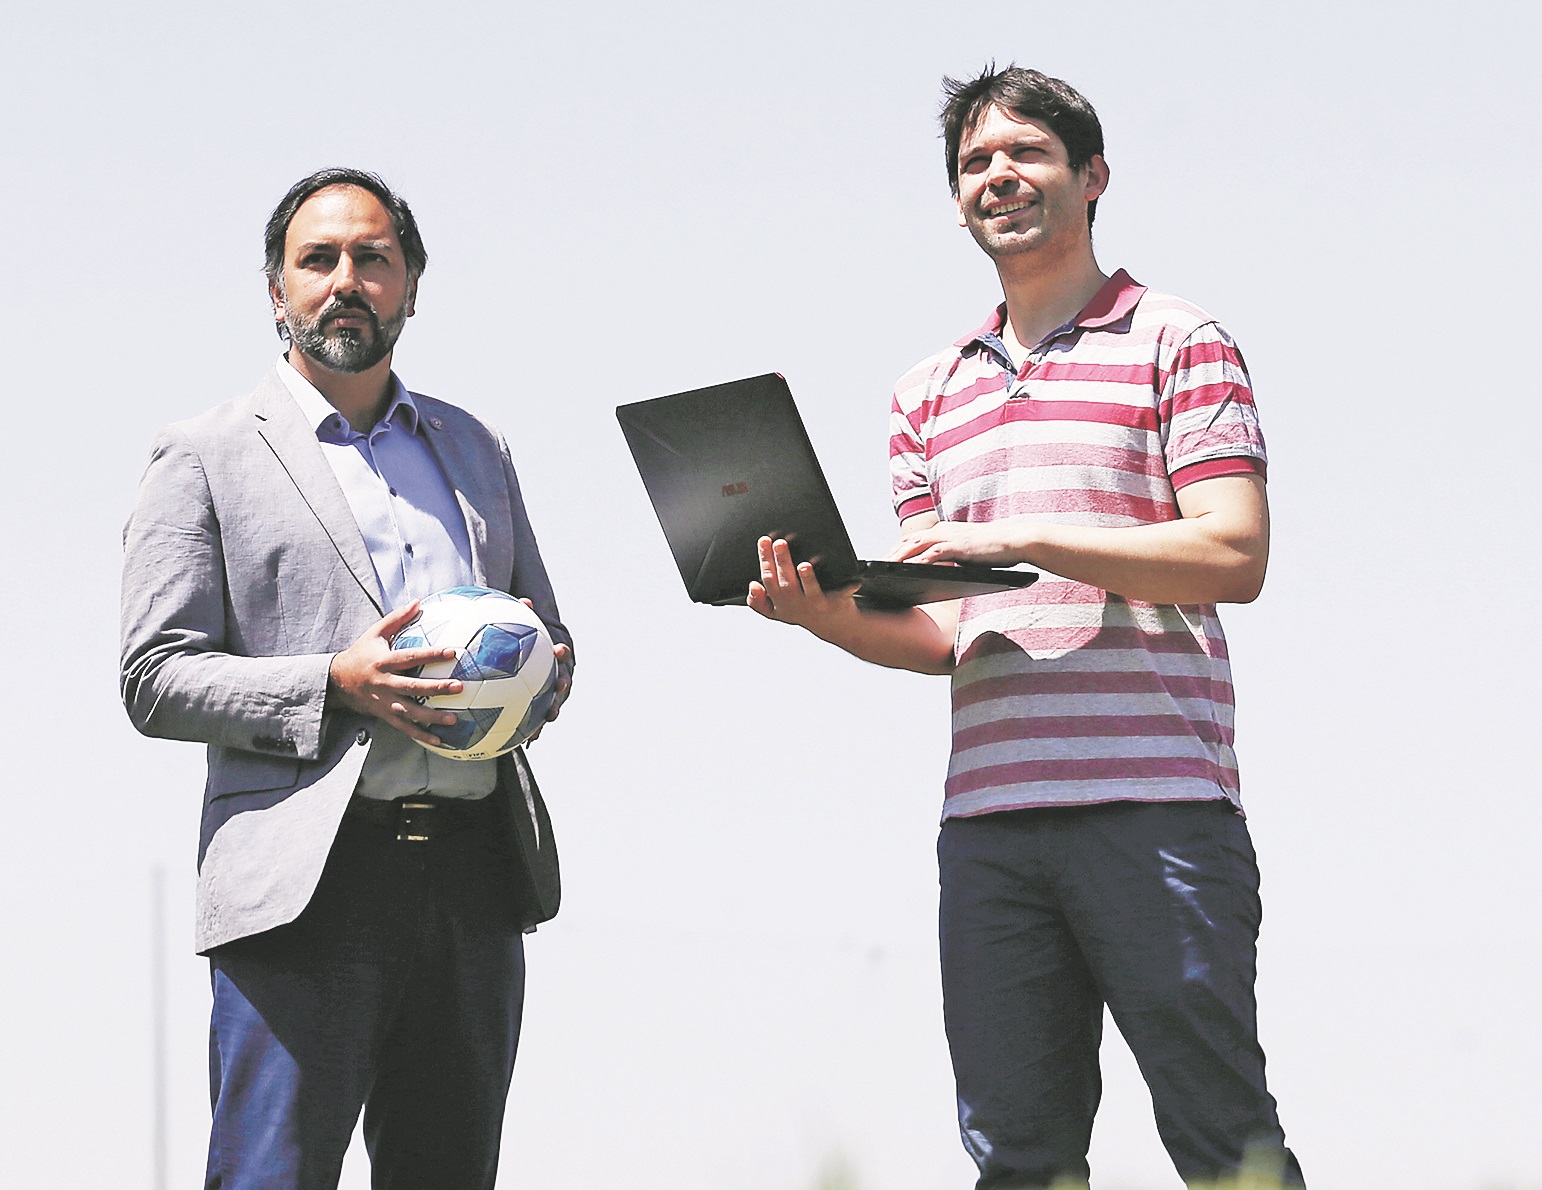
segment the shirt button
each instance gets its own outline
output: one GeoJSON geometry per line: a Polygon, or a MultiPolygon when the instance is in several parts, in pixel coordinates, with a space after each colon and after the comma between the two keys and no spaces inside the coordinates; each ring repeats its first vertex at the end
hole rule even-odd
{"type": "Polygon", "coordinates": [[[393,487],[389,487],[389,493],[392,497],[396,497],[398,495],[398,491],[393,487]]]}
{"type": "Polygon", "coordinates": [[[411,556],[414,552],[414,547],[408,542],[405,546],[405,551],[407,555],[411,556]]]}
{"type": "Polygon", "coordinates": [[[357,732],[356,739],[356,743],[361,746],[367,744],[370,739],[370,731],[366,728],[362,728],[357,732]]]}

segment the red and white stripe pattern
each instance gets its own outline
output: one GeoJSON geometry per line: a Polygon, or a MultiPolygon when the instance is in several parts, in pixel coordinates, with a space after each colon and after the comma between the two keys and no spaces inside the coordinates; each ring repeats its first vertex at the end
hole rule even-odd
{"type": "MultiPolygon", "coordinates": [[[[1265,453],[1245,365],[1226,330],[1193,304],[1143,288],[1122,271],[1114,275],[1075,320],[1046,338],[1014,374],[998,343],[1004,306],[978,331],[918,365],[899,381],[894,397],[890,448],[896,510],[902,519],[931,509],[947,521],[985,521],[1022,516],[1066,524],[1119,527],[1177,519],[1176,490],[1201,478],[1264,472],[1265,453]]],[[[1224,637],[1213,605],[1167,606],[1141,603],[1047,574],[1026,590],[962,600],[953,684],[953,744],[943,817],[964,816],[1023,807],[1133,800],[1238,800],[1231,676],[1224,637]]]]}

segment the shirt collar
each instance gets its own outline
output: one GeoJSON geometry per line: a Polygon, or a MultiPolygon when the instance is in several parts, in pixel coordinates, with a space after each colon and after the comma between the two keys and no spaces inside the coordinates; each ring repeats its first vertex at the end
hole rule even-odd
{"type": "MultiPolygon", "coordinates": [[[[337,410],[282,354],[277,361],[277,373],[299,406],[308,424],[318,433],[335,417],[342,427],[348,425],[337,410]]],[[[412,395],[392,372],[391,381],[394,390],[380,423],[390,422],[401,427],[411,434],[416,434],[420,415],[412,395]]]]}
{"type": "MultiPolygon", "coordinates": [[[[1105,328],[1123,320],[1135,307],[1147,289],[1134,281],[1125,270],[1120,269],[1106,281],[1092,298],[1063,330],[1075,328],[1105,328]]],[[[988,344],[986,337],[998,339],[1006,319],[1007,308],[1003,301],[993,312],[983,325],[955,342],[955,347],[964,348],[976,343],[988,344]]]]}

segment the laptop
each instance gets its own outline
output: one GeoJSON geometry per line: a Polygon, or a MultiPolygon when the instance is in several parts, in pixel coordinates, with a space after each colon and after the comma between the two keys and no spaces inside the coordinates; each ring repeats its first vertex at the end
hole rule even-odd
{"type": "Polygon", "coordinates": [[[1027,587],[1039,577],[1033,572],[973,564],[951,565],[858,560],[783,376],[774,373],[619,406],[617,417],[691,599],[709,605],[745,604],[749,583],[761,577],[756,540],[763,535],[787,539],[795,562],[810,561],[826,591],[859,582],[858,598],[875,606],[901,607],[1027,587]]]}

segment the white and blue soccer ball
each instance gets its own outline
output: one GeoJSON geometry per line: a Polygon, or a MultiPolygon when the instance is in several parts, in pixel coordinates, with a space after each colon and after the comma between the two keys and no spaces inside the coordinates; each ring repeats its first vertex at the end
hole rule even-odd
{"type": "Polygon", "coordinates": [[[456,711],[458,722],[429,728],[443,741],[439,746],[422,745],[436,754],[454,759],[483,760],[514,750],[539,729],[554,701],[557,672],[553,644],[538,615],[521,601],[505,593],[478,586],[461,586],[441,591],[422,599],[420,613],[397,633],[391,642],[393,649],[454,648],[456,658],[419,667],[414,676],[433,679],[454,678],[464,683],[461,693],[427,698],[424,705],[456,711]]]}

